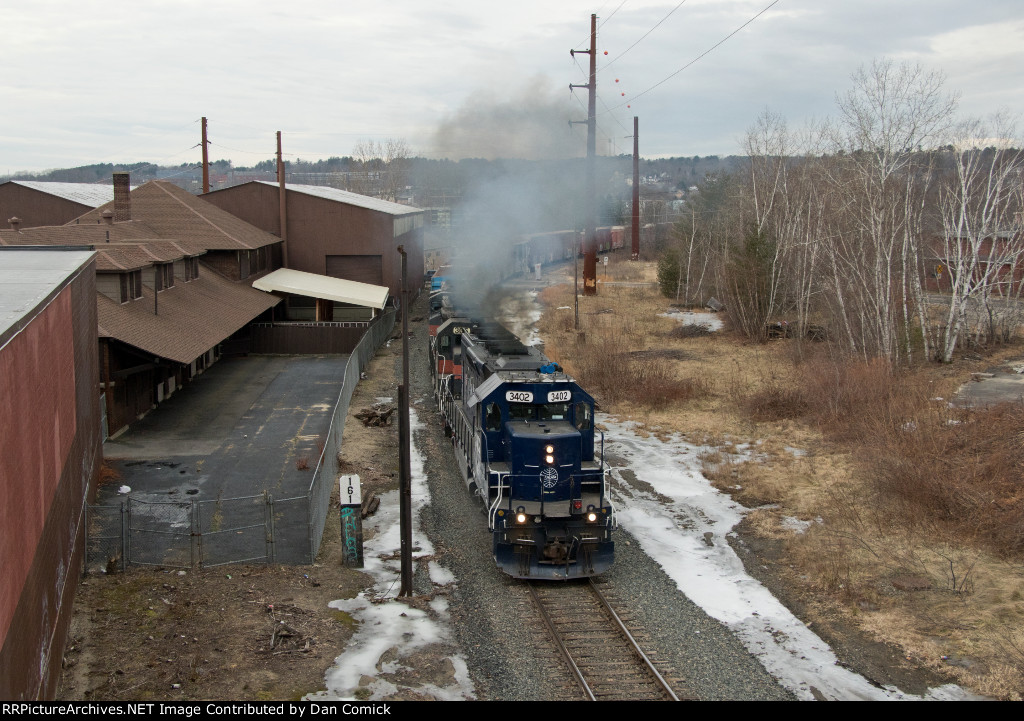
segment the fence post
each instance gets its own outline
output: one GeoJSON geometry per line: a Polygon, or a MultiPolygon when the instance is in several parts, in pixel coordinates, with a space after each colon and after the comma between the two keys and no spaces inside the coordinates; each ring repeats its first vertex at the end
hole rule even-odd
{"type": "Polygon", "coordinates": [[[275,563],[276,559],[274,532],[274,502],[272,494],[265,490],[264,492],[265,500],[265,555],[269,564],[275,563]]]}
{"type": "Polygon", "coordinates": [[[190,503],[190,566],[193,570],[197,568],[197,549],[198,551],[198,566],[201,570],[203,555],[200,506],[194,498],[190,503]]]}
{"type": "Polygon", "coordinates": [[[131,547],[130,540],[130,508],[131,498],[129,497],[126,502],[122,502],[120,518],[121,522],[121,569],[126,571],[130,558],[131,547]]]}

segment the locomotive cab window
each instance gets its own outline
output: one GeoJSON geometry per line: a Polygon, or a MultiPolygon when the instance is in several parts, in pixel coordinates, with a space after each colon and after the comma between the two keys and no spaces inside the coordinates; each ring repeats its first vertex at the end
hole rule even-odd
{"type": "Polygon", "coordinates": [[[540,420],[564,420],[568,417],[569,403],[549,403],[540,406],[540,420]]]}
{"type": "Polygon", "coordinates": [[[500,408],[497,403],[492,403],[487,406],[485,419],[487,431],[498,431],[501,427],[501,413],[500,408]]]}
{"type": "Polygon", "coordinates": [[[582,431],[591,429],[591,408],[588,403],[580,402],[575,405],[574,413],[575,427],[582,431]]]}
{"type": "Polygon", "coordinates": [[[517,403],[509,404],[509,412],[510,420],[534,420],[536,416],[535,410],[535,406],[529,404],[517,403]]]}

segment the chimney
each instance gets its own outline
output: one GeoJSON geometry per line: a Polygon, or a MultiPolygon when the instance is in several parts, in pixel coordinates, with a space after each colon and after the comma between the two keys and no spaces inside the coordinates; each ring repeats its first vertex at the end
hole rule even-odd
{"type": "Polygon", "coordinates": [[[8,221],[12,230],[18,231],[21,223],[21,219],[16,217],[8,218],[8,221]]]}
{"type": "Polygon", "coordinates": [[[114,201],[113,222],[131,221],[130,193],[130,174],[126,172],[114,172],[113,177],[114,201]]]}

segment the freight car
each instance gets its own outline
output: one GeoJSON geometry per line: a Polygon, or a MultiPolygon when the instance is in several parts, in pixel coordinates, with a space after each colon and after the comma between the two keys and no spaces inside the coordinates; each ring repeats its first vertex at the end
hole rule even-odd
{"type": "Polygon", "coordinates": [[[453,317],[441,322],[431,345],[431,367],[439,409],[466,485],[483,503],[492,537],[493,557],[501,570],[517,578],[564,580],[592,576],[607,570],[613,562],[615,515],[607,484],[607,471],[603,456],[604,437],[594,426],[594,399],[557,365],[496,323],[453,317]]]}

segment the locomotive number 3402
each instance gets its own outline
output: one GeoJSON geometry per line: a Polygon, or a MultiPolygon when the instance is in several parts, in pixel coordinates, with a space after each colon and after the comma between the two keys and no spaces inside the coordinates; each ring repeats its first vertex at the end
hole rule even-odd
{"type": "Polygon", "coordinates": [[[533,395],[532,392],[526,391],[506,391],[506,399],[508,402],[519,403],[532,403],[533,399],[533,395]]]}

